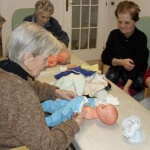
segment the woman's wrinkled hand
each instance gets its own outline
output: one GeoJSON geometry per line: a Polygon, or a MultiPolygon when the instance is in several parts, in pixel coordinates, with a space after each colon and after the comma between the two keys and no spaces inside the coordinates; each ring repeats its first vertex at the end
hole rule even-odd
{"type": "Polygon", "coordinates": [[[126,70],[131,71],[135,66],[135,65],[132,59],[124,59],[122,60],[123,62],[122,61],[123,65],[122,65],[126,70]]]}
{"type": "Polygon", "coordinates": [[[77,122],[79,126],[83,125],[85,123],[86,119],[84,119],[85,114],[86,116],[86,111],[82,111],[81,113],[77,113],[72,116],[73,119],[77,122]]]}
{"type": "Polygon", "coordinates": [[[72,91],[68,91],[59,89],[56,89],[55,92],[55,96],[60,99],[70,100],[78,96],[72,91]]]}

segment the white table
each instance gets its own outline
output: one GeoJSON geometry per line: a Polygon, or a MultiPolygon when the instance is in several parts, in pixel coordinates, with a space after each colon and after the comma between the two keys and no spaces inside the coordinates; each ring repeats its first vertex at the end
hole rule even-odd
{"type": "Polygon", "coordinates": [[[109,126],[104,124],[97,120],[88,120],[81,128],[80,132],[77,134],[73,143],[77,150],[101,150],[99,149],[106,150],[146,150],[150,149],[150,111],[143,106],[138,102],[124,92],[112,83],[111,82],[112,88],[110,92],[112,95],[119,98],[120,104],[117,108],[119,115],[119,117],[117,123],[113,125],[109,126]],[[141,123],[141,127],[145,134],[145,140],[143,143],[139,144],[133,144],[129,143],[127,139],[122,135],[122,121],[126,118],[127,118],[133,115],[138,116],[140,119],[141,123]]]}
{"type": "MultiPolygon", "coordinates": [[[[138,102],[124,92],[112,83],[111,82],[112,88],[110,92],[113,96],[118,97],[120,102],[120,105],[116,107],[118,111],[119,115],[119,117],[117,123],[113,125],[109,126],[104,124],[98,120],[88,120],[81,128],[79,133],[75,136],[75,140],[73,142],[74,145],[77,150],[129,150],[146,150],[150,149],[150,111],[143,106],[138,102]],[[141,123],[141,127],[145,134],[145,140],[143,143],[139,144],[133,144],[129,143],[127,139],[122,135],[122,121],[126,118],[127,118],[133,115],[138,116],[140,119],[141,123]]],[[[52,68],[48,68],[44,71],[41,74],[37,79],[43,82],[47,82],[49,83],[54,79],[52,75],[59,71],[59,66],[52,68]]],[[[85,63],[84,61],[74,54],[72,54],[72,58],[71,63],[74,63],[78,65],[85,63]]]]}

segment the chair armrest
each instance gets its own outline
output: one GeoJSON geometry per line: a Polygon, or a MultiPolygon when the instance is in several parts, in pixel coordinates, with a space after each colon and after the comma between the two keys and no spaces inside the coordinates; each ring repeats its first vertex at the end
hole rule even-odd
{"type": "Polygon", "coordinates": [[[99,61],[99,70],[101,70],[103,74],[103,64],[104,65],[101,59],[99,61]]]}
{"type": "Polygon", "coordinates": [[[144,99],[148,97],[149,95],[150,97],[150,90],[149,89],[145,87],[144,92],[144,99]]]}

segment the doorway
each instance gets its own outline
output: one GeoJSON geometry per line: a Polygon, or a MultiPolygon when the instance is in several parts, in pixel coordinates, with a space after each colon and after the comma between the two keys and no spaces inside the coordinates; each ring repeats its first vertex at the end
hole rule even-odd
{"type": "Polygon", "coordinates": [[[104,44],[105,27],[106,9],[106,0],[66,0],[66,8],[64,14],[64,29],[68,34],[70,39],[69,50],[73,51],[74,53],[78,55],[85,61],[93,60],[97,60],[100,59],[104,44]]]}

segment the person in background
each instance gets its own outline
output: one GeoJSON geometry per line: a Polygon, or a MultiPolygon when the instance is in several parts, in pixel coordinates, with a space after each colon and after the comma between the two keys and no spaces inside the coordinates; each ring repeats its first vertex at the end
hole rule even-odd
{"type": "Polygon", "coordinates": [[[129,94],[130,89],[132,89],[135,91],[139,92],[144,89],[143,77],[148,65],[147,60],[148,62],[149,51],[147,47],[147,39],[146,35],[135,27],[136,23],[139,19],[139,15],[140,9],[138,5],[131,1],[123,1],[118,4],[118,5],[116,9],[115,14],[118,20],[118,29],[111,31],[106,44],[106,47],[103,52],[101,58],[102,56],[102,62],[105,64],[109,65],[110,67],[106,74],[106,77],[110,80],[116,84],[121,83],[123,84],[123,90],[129,94]]]}
{"type": "Polygon", "coordinates": [[[146,72],[143,79],[144,79],[145,86],[149,88],[147,89],[150,89],[150,65],[146,72]]]}
{"type": "Polygon", "coordinates": [[[66,32],[62,30],[62,28],[57,20],[53,17],[52,16],[54,12],[54,7],[52,3],[48,0],[38,0],[35,5],[35,14],[28,16],[23,20],[25,21],[34,22],[45,28],[46,30],[50,32],[62,43],[63,47],[62,49],[64,50],[67,49],[69,42],[69,38],[66,32]]]}
{"type": "Polygon", "coordinates": [[[45,115],[43,110],[41,106],[41,102],[45,100],[50,99],[55,100],[56,98],[60,98],[70,100],[76,96],[73,92],[61,90],[57,87],[50,85],[46,83],[42,83],[37,80],[32,80],[32,77],[38,76],[43,68],[48,65],[48,56],[57,53],[60,48],[60,42],[49,32],[42,27],[32,22],[24,22],[13,31],[8,41],[7,49],[8,53],[8,60],[0,61],[0,96],[1,94],[0,103],[0,111],[1,109],[0,118],[0,145],[1,149],[8,149],[18,147],[25,145],[32,150],[42,149],[40,150],[63,150],[67,148],[74,138],[75,134],[79,132],[79,128],[84,122],[83,116],[87,113],[84,112],[51,129],[47,125],[45,121],[45,115]]]}
{"type": "Polygon", "coordinates": [[[6,20],[0,15],[0,47],[2,47],[2,35],[1,30],[2,32],[2,27],[6,20]]]}

